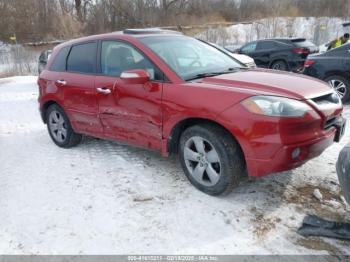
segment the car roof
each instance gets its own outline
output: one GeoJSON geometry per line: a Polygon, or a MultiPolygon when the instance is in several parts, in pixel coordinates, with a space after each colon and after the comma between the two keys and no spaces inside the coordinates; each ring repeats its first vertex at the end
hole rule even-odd
{"type": "Polygon", "coordinates": [[[294,43],[308,41],[304,38],[290,38],[287,37],[283,38],[272,38],[260,39],[246,43],[246,44],[255,43],[266,41],[273,41],[285,44],[289,44],[294,43]]]}
{"type": "Polygon", "coordinates": [[[132,35],[141,35],[158,34],[173,34],[182,35],[182,33],[178,31],[171,30],[158,28],[143,28],[139,29],[135,28],[137,29],[126,29],[122,31],[123,34],[132,35]]]}
{"type": "Polygon", "coordinates": [[[141,29],[126,29],[122,31],[118,31],[109,33],[94,35],[73,39],[63,43],[57,46],[56,48],[60,48],[71,45],[76,44],[83,42],[95,41],[97,40],[109,38],[122,39],[138,38],[145,37],[149,37],[162,35],[175,36],[180,36],[184,35],[180,32],[171,30],[167,30],[159,28],[143,28],[141,29]]]}

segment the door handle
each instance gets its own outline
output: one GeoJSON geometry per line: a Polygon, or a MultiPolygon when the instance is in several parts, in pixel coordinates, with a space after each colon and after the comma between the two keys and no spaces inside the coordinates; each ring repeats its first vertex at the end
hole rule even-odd
{"type": "Polygon", "coordinates": [[[97,92],[103,94],[110,94],[111,92],[111,90],[107,88],[96,88],[97,92]]]}
{"type": "Polygon", "coordinates": [[[57,80],[56,83],[61,85],[65,85],[68,83],[64,80],[57,80]]]}

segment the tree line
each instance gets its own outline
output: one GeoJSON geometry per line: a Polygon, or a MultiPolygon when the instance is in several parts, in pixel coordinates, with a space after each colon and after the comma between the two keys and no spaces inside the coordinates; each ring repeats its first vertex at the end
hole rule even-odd
{"type": "Polygon", "coordinates": [[[350,0],[344,0],[223,0],[0,0],[0,41],[11,42],[15,34],[17,42],[44,41],[70,38],[84,35],[115,31],[125,28],[136,28],[162,26],[172,26],[179,27],[189,25],[200,25],[213,22],[239,22],[255,20],[267,17],[286,16],[313,16],[350,17],[350,0]]]}

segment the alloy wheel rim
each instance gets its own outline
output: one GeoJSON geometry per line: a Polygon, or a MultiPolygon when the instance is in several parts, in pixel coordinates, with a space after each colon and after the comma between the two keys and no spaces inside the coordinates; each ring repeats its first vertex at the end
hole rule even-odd
{"type": "Polygon", "coordinates": [[[272,69],[277,70],[282,70],[283,68],[282,64],[278,63],[274,64],[272,69]]]}
{"type": "Polygon", "coordinates": [[[203,138],[199,136],[194,136],[187,140],[185,144],[184,151],[184,158],[186,167],[190,174],[196,181],[202,185],[207,186],[213,186],[218,183],[221,173],[221,163],[220,158],[215,148],[210,142],[203,138]]]}
{"type": "Polygon", "coordinates": [[[55,110],[51,112],[49,116],[49,128],[52,135],[57,142],[62,143],[67,139],[67,126],[65,120],[63,116],[59,111],[55,110]]]}
{"type": "Polygon", "coordinates": [[[342,98],[345,96],[347,91],[345,83],[340,80],[336,79],[331,79],[333,80],[329,80],[328,82],[332,88],[336,91],[338,95],[342,98]]]}

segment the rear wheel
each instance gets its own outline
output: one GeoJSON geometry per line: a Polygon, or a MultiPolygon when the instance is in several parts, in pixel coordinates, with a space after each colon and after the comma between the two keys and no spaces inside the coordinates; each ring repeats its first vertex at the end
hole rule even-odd
{"type": "Polygon", "coordinates": [[[79,144],[82,139],[82,135],[75,133],[73,129],[67,116],[62,108],[56,104],[52,104],[48,109],[46,113],[46,121],[49,133],[54,143],[60,147],[67,148],[73,147],[79,144]]]}
{"type": "Polygon", "coordinates": [[[288,67],[287,63],[281,60],[277,60],[279,61],[275,61],[271,64],[270,68],[275,70],[288,71],[288,67]]]}
{"type": "Polygon", "coordinates": [[[334,75],[336,76],[331,76],[325,79],[325,81],[329,83],[329,84],[338,94],[342,100],[344,102],[345,102],[349,101],[350,97],[350,81],[344,78],[345,77],[338,76],[334,75]]]}
{"type": "Polygon", "coordinates": [[[245,163],[243,159],[243,155],[238,144],[226,131],[219,127],[212,125],[199,125],[188,128],[184,131],[180,139],[180,159],[184,172],[190,181],[196,188],[205,193],[211,195],[218,195],[228,193],[238,185],[245,173],[245,163]]]}

